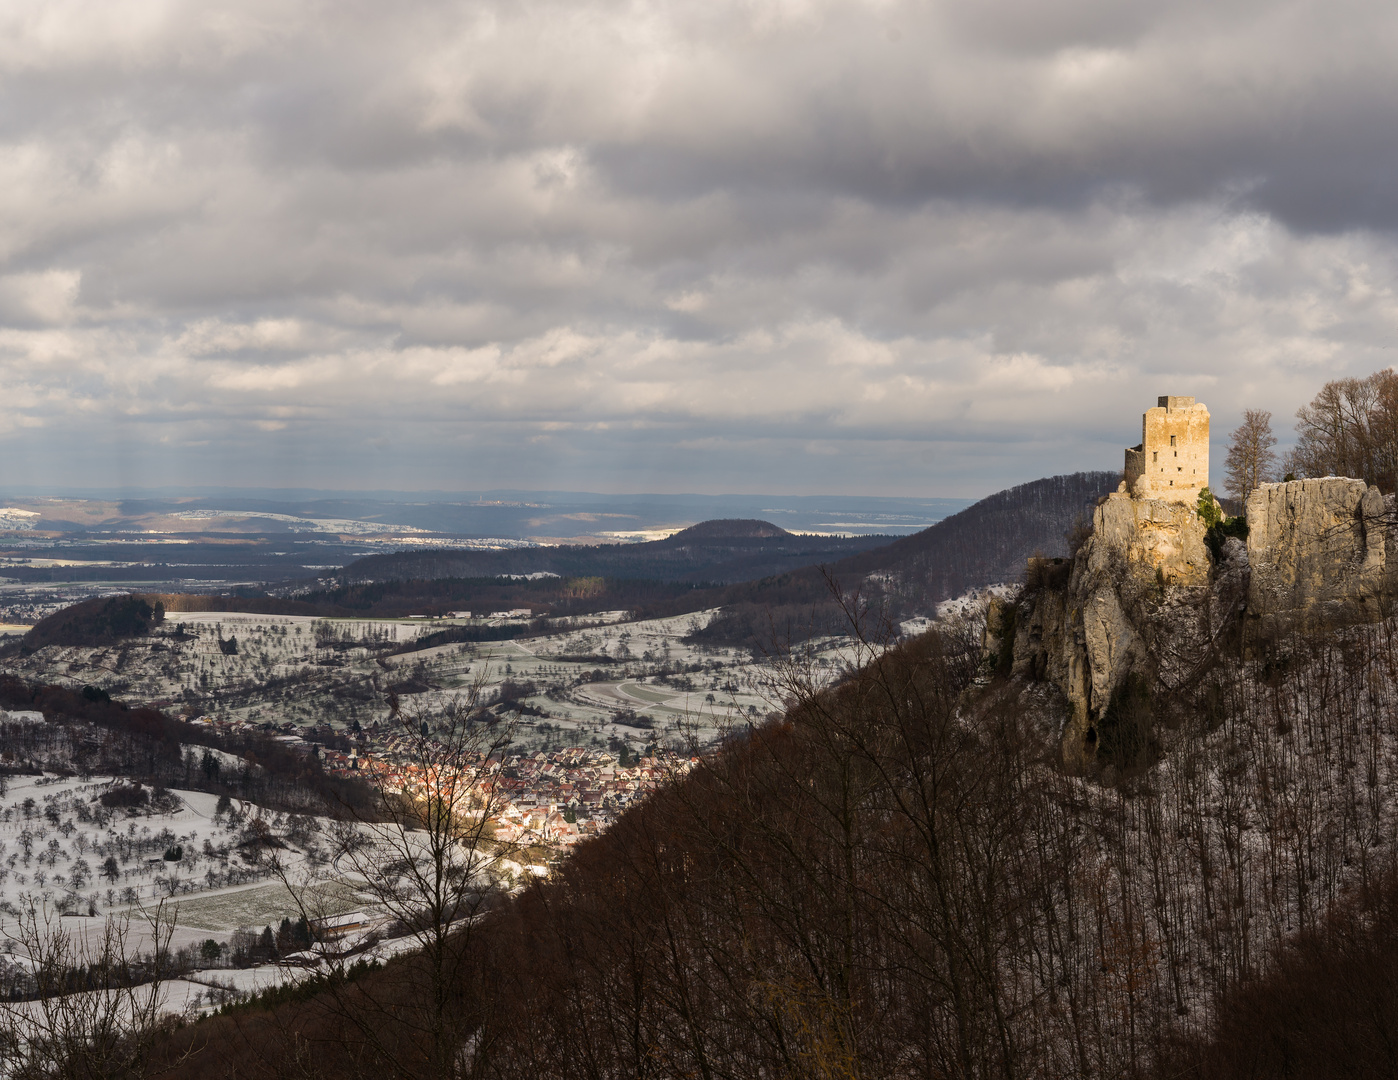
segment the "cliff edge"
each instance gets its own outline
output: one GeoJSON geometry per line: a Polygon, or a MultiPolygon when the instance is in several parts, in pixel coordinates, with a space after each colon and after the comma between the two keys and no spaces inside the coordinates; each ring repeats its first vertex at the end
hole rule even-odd
{"type": "Polygon", "coordinates": [[[1373,621],[1383,616],[1385,603],[1398,589],[1398,529],[1394,529],[1394,499],[1361,480],[1331,477],[1261,485],[1247,499],[1248,555],[1251,571],[1247,610],[1263,634],[1275,635],[1295,625],[1334,625],[1357,621],[1373,621]]]}
{"type": "Polygon", "coordinates": [[[1173,692],[1201,678],[1226,650],[1268,648],[1289,632],[1379,619],[1389,612],[1398,591],[1398,536],[1393,498],[1359,480],[1332,477],[1262,485],[1247,500],[1247,542],[1210,533],[1194,505],[1156,498],[1140,484],[1132,495],[1124,484],[1095,507],[1092,534],[1071,560],[1032,561],[1018,599],[994,603],[987,622],[984,656],[1017,677],[1051,682],[1066,697],[1069,708],[1061,737],[1062,763],[1079,772],[1098,764],[1140,764],[1151,755],[1151,702],[1158,694],[1173,692]]]}

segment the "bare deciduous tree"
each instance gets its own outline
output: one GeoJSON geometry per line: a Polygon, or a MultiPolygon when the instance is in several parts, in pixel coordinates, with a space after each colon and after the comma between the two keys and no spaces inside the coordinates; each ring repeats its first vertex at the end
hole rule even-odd
{"type": "Polygon", "coordinates": [[[1286,470],[1300,476],[1338,475],[1362,479],[1391,493],[1398,482],[1398,374],[1386,369],[1362,379],[1349,378],[1328,382],[1311,402],[1297,411],[1298,445],[1287,455],[1286,470]]]}
{"type": "Polygon", "coordinates": [[[514,722],[481,708],[486,675],[483,669],[461,696],[404,706],[392,695],[390,721],[396,728],[394,760],[368,763],[364,772],[380,798],[373,813],[345,806],[349,816],[338,824],[333,864],[299,875],[273,850],[266,864],[286,885],[318,937],[327,1004],[363,1040],[360,1049],[371,1070],[386,1068],[395,1076],[445,1078],[463,1073],[473,1024],[461,1014],[462,987],[471,981],[467,958],[474,923],[498,893],[507,860],[519,857],[519,846],[495,836],[495,818],[507,802],[498,773],[504,751],[512,740],[514,722]],[[349,983],[345,977],[357,951],[338,941],[326,903],[338,880],[368,900],[369,912],[387,917],[389,936],[411,941],[415,954],[374,987],[349,983]]]}
{"type": "Polygon", "coordinates": [[[1271,413],[1265,410],[1249,409],[1244,412],[1244,423],[1231,433],[1226,464],[1226,483],[1231,494],[1244,504],[1251,492],[1261,484],[1275,479],[1276,455],[1272,449],[1278,441],[1271,431],[1271,413]]]}
{"type": "Polygon", "coordinates": [[[154,1040],[162,1030],[163,997],[174,918],[163,904],[147,913],[152,951],[142,954],[132,932],[140,926],[128,915],[107,918],[98,941],[74,937],[49,911],[30,904],[5,936],[30,972],[28,1000],[0,1001],[0,1074],[20,1080],[60,1080],[151,1075],[147,1059],[154,1040]]]}

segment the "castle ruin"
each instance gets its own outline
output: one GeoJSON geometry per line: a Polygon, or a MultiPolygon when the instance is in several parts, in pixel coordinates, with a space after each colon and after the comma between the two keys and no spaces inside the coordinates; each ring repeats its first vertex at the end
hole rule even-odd
{"type": "Polygon", "coordinates": [[[1209,411],[1192,397],[1160,396],[1156,407],[1143,413],[1143,436],[1141,444],[1125,451],[1125,480],[1128,492],[1140,497],[1193,504],[1197,499],[1200,491],[1208,485],[1209,463],[1209,411]]]}
{"type": "Polygon", "coordinates": [[[1210,545],[1207,526],[1194,505],[1208,478],[1209,411],[1191,397],[1164,397],[1143,416],[1143,443],[1126,451],[1126,481],[1095,506],[1092,531],[1072,558],[1067,575],[1040,575],[1014,600],[994,601],[987,613],[984,655],[1000,663],[1008,648],[1014,675],[1051,682],[1067,699],[1060,745],[1066,767],[1088,769],[1108,744],[1108,761],[1139,761],[1140,741],[1123,757],[1122,732],[1150,722],[1151,697],[1187,684],[1218,657],[1219,643],[1235,630],[1246,653],[1265,659],[1281,636],[1297,631],[1329,633],[1340,626],[1391,619],[1398,608],[1398,499],[1359,479],[1332,476],[1261,484],[1247,497],[1247,540],[1229,535],[1210,545]]]}

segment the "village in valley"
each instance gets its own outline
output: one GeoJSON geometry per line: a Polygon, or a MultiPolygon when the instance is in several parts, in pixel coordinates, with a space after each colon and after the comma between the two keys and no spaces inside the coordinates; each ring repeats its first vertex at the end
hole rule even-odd
{"type": "MultiPolygon", "coordinates": [[[[216,747],[272,743],[308,759],[327,777],[392,795],[431,799],[436,767],[447,760],[483,816],[479,847],[491,854],[482,880],[509,892],[548,874],[573,845],[603,833],[626,809],[694,766],[705,749],[780,709],[781,674],[793,657],[756,657],[749,650],[696,645],[685,640],[711,613],[639,621],[620,611],[553,623],[545,633],[499,641],[430,644],[444,628],[524,622],[514,611],[471,620],[465,612],[441,619],[341,620],[239,613],[173,612],[148,635],[105,646],[49,646],[11,661],[19,673],[88,695],[148,704],[197,735],[182,750],[185,776],[227,781],[259,773],[260,763],[216,747]],[[466,727],[438,728],[448,716],[466,727]]],[[[17,938],[23,912],[38,904],[90,938],[112,920],[138,922],[157,907],[168,911],[181,975],[162,990],[174,1011],[207,1011],[313,969],[327,941],[371,959],[411,946],[364,880],[341,865],[333,807],[298,813],[180,786],[153,790],[120,775],[92,775],[69,763],[39,711],[0,711],[0,731],[7,735],[8,796],[0,807],[0,937],[17,938]],[[316,915],[307,923],[306,888],[313,889],[316,915]]],[[[807,641],[798,651],[801,669],[821,681],[836,678],[851,657],[847,639],[807,641]]],[[[0,956],[0,982],[24,978],[0,956]]]]}
{"type": "MultiPolygon", "coordinates": [[[[537,637],[478,644],[450,644],[411,651],[413,639],[461,623],[463,619],[354,621],[282,616],[197,613],[170,614],[161,636],[111,649],[48,649],[24,662],[76,687],[91,685],[150,702],[185,720],[227,735],[263,733],[318,759],[329,773],[411,793],[422,788],[421,763],[394,708],[433,724],[436,713],[465,706],[480,715],[482,746],[461,762],[499,806],[494,827],[500,837],[555,848],[597,833],[624,809],[731,729],[765,718],[774,708],[774,666],[739,649],[695,647],[682,640],[706,615],[632,622],[620,611],[537,637]]],[[[842,661],[839,641],[808,646],[810,665],[833,674],[842,661]]]]}
{"type": "MultiPolygon", "coordinates": [[[[459,763],[483,802],[492,808],[491,832],[496,841],[548,850],[567,846],[604,830],[619,813],[654,789],[663,779],[684,771],[698,758],[661,746],[652,746],[647,753],[630,754],[624,743],[618,753],[586,747],[515,752],[508,746],[492,754],[481,751],[464,753],[459,763]]],[[[425,795],[432,788],[417,748],[402,734],[383,734],[375,725],[351,750],[323,749],[314,741],[325,734],[309,727],[292,736],[307,753],[318,753],[327,772],[345,778],[362,777],[383,791],[425,795]]],[[[222,721],[203,717],[197,719],[229,734],[250,727],[246,721],[222,721]]],[[[444,751],[429,744],[428,753],[444,751]]]]}

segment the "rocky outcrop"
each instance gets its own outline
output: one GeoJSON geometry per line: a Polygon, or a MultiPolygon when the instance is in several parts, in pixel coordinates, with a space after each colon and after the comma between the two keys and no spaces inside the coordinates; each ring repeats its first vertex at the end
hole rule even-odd
{"type": "Polygon", "coordinates": [[[1069,564],[1057,568],[1031,561],[1025,588],[1011,614],[992,613],[986,641],[1000,656],[1005,636],[1013,635],[1013,671],[1016,676],[1052,683],[1067,698],[1068,718],[1060,736],[1064,765],[1076,769],[1090,767],[1119,719],[1112,712],[1135,676],[1137,686],[1187,680],[1196,657],[1211,644],[1224,610],[1234,616],[1241,607],[1247,583],[1247,553],[1240,541],[1229,542],[1222,563],[1229,572],[1216,576],[1207,543],[1207,529],[1194,506],[1127,493],[1123,487],[1100,501],[1094,512],[1093,532],[1069,564]]]}
{"type": "Polygon", "coordinates": [[[1005,671],[1007,658],[1011,661],[1015,632],[1016,607],[993,594],[988,601],[981,653],[981,665],[988,670],[1005,671]]]}
{"type": "MultiPolygon", "coordinates": [[[[1028,584],[1014,615],[1014,674],[1051,681],[1066,696],[1071,710],[1062,738],[1064,762],[1072,768],[1086,767],[1097,753],[1097,730],[1116,695],[1132,672],[1150,666],[1152,647],[1159,630],[1159,613],[1167,593],[1205,589],[1211,577],[1205,527],[1193,506],[1129,494],[1122,489],[1101,501],[1094,512],[1093,533],[1074,558],[1065,582],[1046,582],[1043,568],[1031,565],[1028,584]]],[[[995,617],[1002,635],[1009,619],[995,617]]]]}
{"type": "Polygon", "coordinates": [[[1179,690],[1196,682],[1219,656],[1220,645],[1239,629],[1255,649],[1289,629],[1319,629],[1391,616],[1398,593],[1398,528],[1394,499],[1360,480],[1331,477],[1262,485],[1247,500],[1248,543],[1229,537],[1209,553],[1208,534],[1195,506],[1155,499],[1144,488],[1131,495],[1124,486],[1096,505],[1092,534],[1068,566],[1031,561],[1025,589],[1011,611],[994,613],[994,649],[1000,670],[1011,637],[1015,676],[1053,683],[1068,699],[1069,715],[1061,736],[1062,761],[1070,768],[1087,768],[1098,758],[1104,737],[1120,721],[1121,701],[1179,690]]]}
{"type": "Polygon", "coordinates": [[[1207,530],[1194,505],[1129,495],[1119,490],[1105,499],[1095,511],[1093,536],[1082,550],[1089,574],[1099,577],[1104,573],[1124,572],[1146,583],[1190,586],[1208,584],[1210,561],[1205,541],[1207,530]]]}
{"type": "Polygon", "coordinates": [[[1398,586],[1398,531],[1393,528],[1393,500],[1361,480],[1331,477],[1262,485],[1252,493],[1247,502],[1249,560],[1252,570],[1247,609],[1263,634],[1270,636],[1294,626],[1323,626],[1378,619],[1398,586]]]}
{"type": "Polygon", "coordinates": [[[1031,564],[1028,583],[1012,613],[996,615],[996,656],[1005,654],[1004,641],[1012,634],[1014,674],[1054,684],[1067,698],[1071,712],[1062,734],[1062,758],[1068,767],[1085,768],[1098,756],[1102,733],[1113,723],[1112,706],[1134,675],[1155,694],[1188,685],[1206,667],[1225,633],[1245,625],[1254,644],[1266,642],[1287,629],[1374,620],[1389,614],[1398,595],[1398,538],[1394,500],[1358,480],[1331,477],[1263,485],[1247,500],[1248,541],[1228,538],[1210,558],[1205,525],[1195,507],[1120,491],[1102,500],[1095,510],[1093,535],[1076,554],[1069,573],[1044,574],[1045,565],[1031,564]]]}
{"type": "Polygon", "coordinates": [[[1160,712],[1202,687],[1222,657],[1244,650],[1276,649],[1278,636],[1294,630],[1326,630],[1349,623],[1375,621],[1398,613],[1398,509],[1393,498],[1360,480],[1331,477],[1262,485],[1247,499],[1247,544],[1233,535],[1210,538],[1196,505],[1158,499],[1146,483],[1129,493],[1124,485],[1096,505],[1091,536],[1070,560],[1030,560],[1024,589],[1016,600],[1000,602],[987,621],[985,667],[1056,687],[1069,704],[1060,743],[1064,766],[1084,770],[1103,761],[1132,764],[1149,757],[1150,726],[1160,712]]]}

